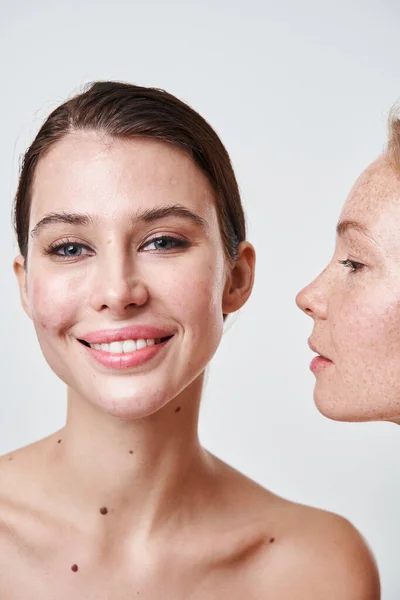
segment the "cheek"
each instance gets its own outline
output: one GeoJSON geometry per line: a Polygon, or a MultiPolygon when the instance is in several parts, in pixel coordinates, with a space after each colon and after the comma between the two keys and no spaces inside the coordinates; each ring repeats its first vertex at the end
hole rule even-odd
{"type": "Polygon", "coordinates": [[[193,332],[196,328],[203,333],[208,324],[214,326],[218,323],[223,323],[222,316],[222,298],[225,280],[223,259],[217,261],[215,257],[207,261],[203,261],[198,264],[189,265],[185,268],[177,268],[173,273],[165,274],[163,279],[159,278],[158,297],[163,297],[183,325],[189,325],[193,332]]]}
{"type": "Polygon", "coordinates": [[[54,275],[50,276],[39,272],[35,273],[31,273],[28,279],[28,296],[30,311],[34,325],[37,331],[47,331],[61,330],[67,327],[71,320],[72,315],[76,313],[76,307],[79,306],[77,295],[77,286],[66,278],[54,275]]]}
{"type": "MultiPolygon", "coordinates": [[[[345,301],[337,304],[336,314],[331,327],[332,340],[340,354],[341,348],[346,348],[351,351],[351,356],[363,355],[363,359],[369,362],[379,362],[381,357],[395,356],[400,362],[400,294],[394,293],[393,289],[377,284],[374,288],[372,285],[363,290],[362,294],[354,292],[346,297],[345,301]]],[[[400,291],[400,280],[398,283],[400,291]]]]}

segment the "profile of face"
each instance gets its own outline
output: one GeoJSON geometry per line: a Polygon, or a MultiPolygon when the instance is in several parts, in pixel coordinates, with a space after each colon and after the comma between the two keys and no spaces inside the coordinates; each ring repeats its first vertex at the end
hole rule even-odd
{"type": "Polygon", "coordinates": [[[342,210],[337,229],[336,247],[333,258],[321,274],[297,295],[297,305],[314,320],[314,328],[308,344],[320,356],[313,360],[311,367],[316,377],[314,396],[316,404],[321,413],[333,419],[347,421],[390,420],[396,422],[400,421],[400,177],[384,154],[368,167],[357,180],[342,210]]]}
{"type": "Polygon", "coordinates": [[[252,286],[251,251],[239,276],[235,275],[224,251],[213,190],[206,177],[183,151],[164,142],[140,138],[128,140],[106,139],[95,133],[77,132],[68,135],[54,145],[38,164],[33,181],[27,264],[20,255],[14,263],[24,308],[32,320],[45,358],[52,369],[75,394],[109,413],[125,418],[140,418],[156,412],[190,385],[204,370],[217,348],[223,331],[223,314],[235,311],[247,300],[252,286]]]}

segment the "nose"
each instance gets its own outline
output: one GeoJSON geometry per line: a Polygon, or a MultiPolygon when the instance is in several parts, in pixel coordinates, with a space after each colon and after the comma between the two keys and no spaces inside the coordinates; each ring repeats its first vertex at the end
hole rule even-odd
{"type": "Polygon", "coordinates": [[[299,292],[296,297],[296,304],[304,313],[314,319],[327,319],[327,307],[328,283],[327,268],[319,276],[299,292]]]}
{"type": "Polygon", "coordinates": [[[96,268],[93,273],[93,277],[90,282],[90,305],[97,311],[107,310],[112,314],[119,316],[124,316],[131,310],[145,305],[149,299],[149,291],[147,286],[137,267],[132,259],[120,255],[110,257],[98,263],[96,268]]]}

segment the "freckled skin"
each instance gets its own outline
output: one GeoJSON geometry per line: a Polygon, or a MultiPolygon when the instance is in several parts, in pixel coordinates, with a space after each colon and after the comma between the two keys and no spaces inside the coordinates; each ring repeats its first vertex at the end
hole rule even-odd
{"type": "Polygon", "coordinates": [[[14,453],[15,462],[0,457],[0,597],[9,600],[92,598],[130,598],[136,591],[145,600],[208,600],[212,598],[285,600],[319,598],[326,600],[377,600],[379,582],[374,562],[361,536],[342,518],[284,500],[254,483],[205,450],[199,443],[197,427],[205,370],[217,348],[223,332],[223,315],[238,311],[250,296],[254,273],[254,251],[248,241],[239,244],[239,257],[233,268],[226,259],[217,216],[215,198],[209,182],[187,155],[169,145],[151,140],[110,141],[91,133],[68,135],[41,159],[33,184],[31,228],[48,213],[58,211],[91,215],[89,227],[54,224],[30,239],[28,269],[19,256],[14,263],[24,308],[33,322],[44,357],[57,376],[66,383],[68,392],[67,420],[63,430],[14,453]],[[161,353],[143,366],[122,372],[104,368],[88,358],[87,349],[78,341],[86,332],[134,324],[156,325],[171,329],[174,335],[161,353]],[[208,223],[205,230],[176,217],[140,226],[134,220],[135,211],[177,204],[194,212],[208,223]],[[181,236],[190,241],[189,247],[172,252],[144,251],[145,242],[157,234],[181,236]],[[82,258],[62,262],[44,250],[64,239],[88,246],[82,258]]]}
{"type": "Polygon", "coordinates": [[[314,319],[314,327],[311,339],[318,352],[333,361],[333,365],[316,373],[315,400],[318,408],[325,415],[333,419],[348,421],[387,420],[398,421],[400,414],[400,179],[385,156],[381,156],[364,171],[355,183],[343,208],[339,221],[357,221],[367,228],[366,234],[350,227],[342,236],[338,236],[333,258],[323,272],[298,294],[297,301],[300,308],[314,319]],[[366,265],[354,272],[337,261],[348,259],[366,265]]]}

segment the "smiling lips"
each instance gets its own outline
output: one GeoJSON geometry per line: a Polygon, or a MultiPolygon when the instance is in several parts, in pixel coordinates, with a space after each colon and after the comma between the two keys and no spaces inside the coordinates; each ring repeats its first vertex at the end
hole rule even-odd
{"type": "Polygon", "coordinates": [[[87,350],[93,358],[102,365],[116,369],[126,369],[142,365],[152,359],[168,342],[175,335],[169,331],[147,326],[136,326],[122,329],[110,330],[103,330],[86,334],[79,337],[78,340],[87,350]]]}

